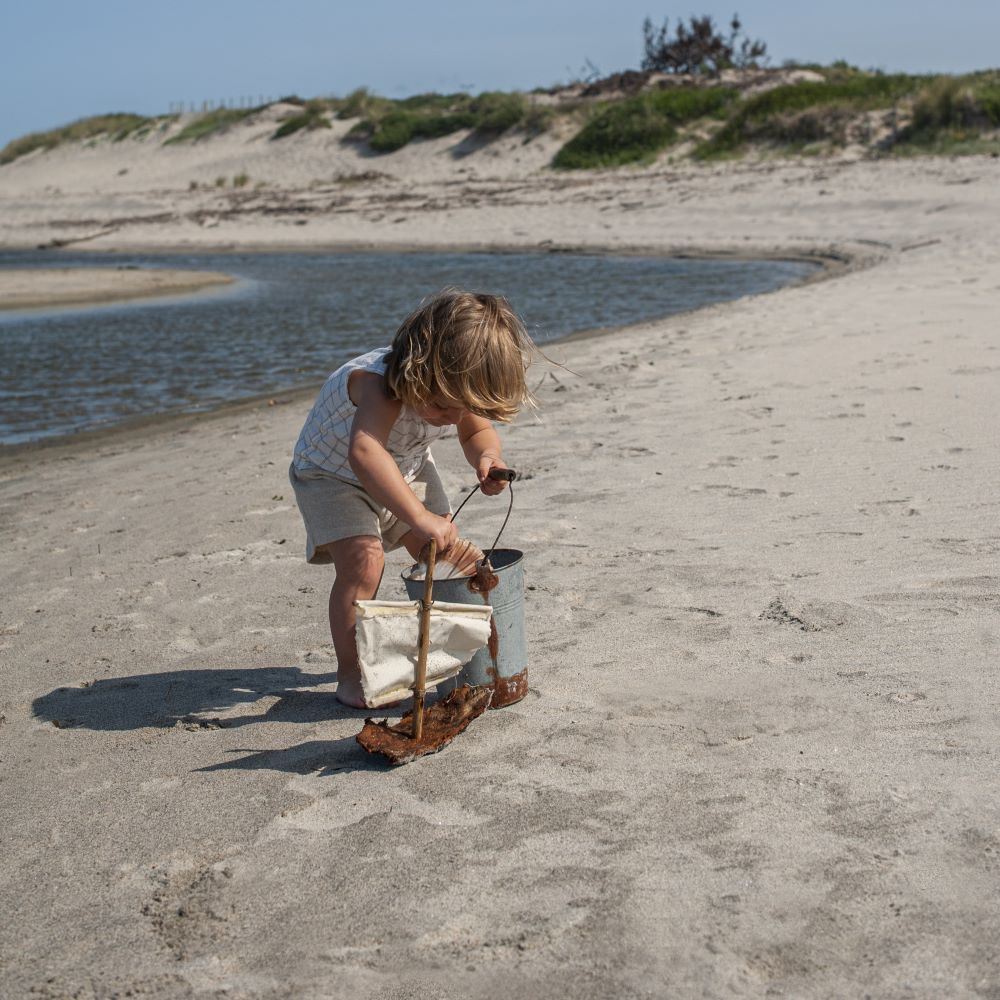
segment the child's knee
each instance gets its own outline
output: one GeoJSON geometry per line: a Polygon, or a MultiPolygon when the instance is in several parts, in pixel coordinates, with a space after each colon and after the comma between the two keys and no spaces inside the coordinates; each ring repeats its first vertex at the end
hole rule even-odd
{"type": "Polygon", "coordinates": [[[344,586],[356,587],[361,590],[372,590],[378,585],[384,566],[384,555],[381,544],[377,538],[369,536],[359,536],[332,543],[330,549],[335,566],[337,582],[344,586]]]}

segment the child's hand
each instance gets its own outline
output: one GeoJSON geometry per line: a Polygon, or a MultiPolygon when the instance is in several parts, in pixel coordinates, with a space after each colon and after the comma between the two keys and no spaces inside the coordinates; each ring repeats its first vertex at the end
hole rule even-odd
{"type": "Polygon", "coordinates": [[[485,495],[499,495],[507,486],[506,480],[496,480],[489,478],[489,473],[492,468],[505,469],[510,468],[501,460],[489,455],[484,455],[479,461],[477,468],[477,475],[481,490],[485,495]]]}
{"type": "Polygon", "coordinates": [[[438,552],[443,554],[458,538],[457,528],[449,518],[440,516],[427,511],[412,525],[412,529],[422,546],[432,539],[436,542],[438,552]]]}

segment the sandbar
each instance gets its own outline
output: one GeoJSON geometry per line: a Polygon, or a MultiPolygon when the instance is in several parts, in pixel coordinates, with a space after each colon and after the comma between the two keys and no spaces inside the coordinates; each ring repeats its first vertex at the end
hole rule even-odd
{"type": "Polygon", "coordinates": [[[233,283],[236,279],[224,273],[192,270],[109,266],[101,267],[12,268],[0,270],[0,310],[12,310],[104,304],[193,293],[210,288],[233,283]]]}

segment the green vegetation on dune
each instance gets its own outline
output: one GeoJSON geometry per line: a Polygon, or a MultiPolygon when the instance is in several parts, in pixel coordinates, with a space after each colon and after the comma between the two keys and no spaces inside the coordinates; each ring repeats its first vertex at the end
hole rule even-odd
{"type": "Polygon", "coordinates": [[[522,125],[528,112],[528,103],[521,93],[486,92],[471,100],[470,111],[474,121],[473,128],[482,136],[495,136],[522,125]]]}
{"type": "Polygon", "coordinates": [[[723,128],[696,148],[694,156],[707,159],[739,153],[748,145],[799,148],[810,143],[826,141],[836,144],[844,144],[848,124],[862,112],[891,108],[903,98],[910,97],[926,83],[927,77],[903,75],[866,74],[855,71],[835,70],[827,80],[782,85],[746,99],[736,109],[723,128]]]}
{"type": "Polygon", "coordinates": [[[694,120],[720,117],[737,96],[737,91],[727,87],[685,87],[639,94],[633,97],[603,104],[578,134],[560,149],[553,160],[553,166],[562,169],[579,169],[620,166],[625,164],[647,162],[676,139],[678,127],[694,120]]]}
{"type": "Polygon", "coordinates": [[[301,130],[309,131],[321,128],[328,129],[332,127],[328,116],[329,108],[329,102],[318,100],[304,102],[302,111],[285,119],[274,133],[271,138],[276,140],[284,138],[301,130]]]}
{"type": "Polygon", "coordinates": [[[263,110],[266,105],[252,108],[221,108],[206,112],[197,117],[187,125],[176,135],[167,140],[164,145],[198,141],[223,132],[250,116],[263,110]]]}
{"type": "MultiPolygon", "coordinates": [[[[871,156],[982,153],[1000,153],[1000,71],[994,70],[958,76],[869,73],[838,62],[831,67],[799,66],[767,71],[754,66],[729,78],[707,73],[664,75],[626,71],[591,83],[532,94],[504,92],[420,94],[394,101],[361,88],[342,98],[282,98],[284,114],[270,138],[281,141],[301,132],[332,128],[333,119],[353,121],[345,138],[383,155],[401,149],[413,140],[437,138],[465,132],[474,140],[463,151],[515,131],[526,141],[555,125],[572,135],[551,160],[555,169],[593,169],[652,163],[662,152],[683,141],[683,154],[702,161],[751,155],[824,155],[850,145],[871,156]]],[[[264,106],[238,109],[224,108],[185,117],[183,127],[171,129],[179,116],[146,117],[123,113],[85,118],[64,127],[21,137],[0,150],[0,165],[68,143],[114,142],[156,134],[165,144],[192,143],[221,134],[268,108],[264,106]]]]}
{"type": "Polygon", "coordinates": [[[991,152],[1000,147],[1000,73],[992,71],[961,77],[924,76],[865,72],[840,63],[828,68],[809,67],[826,79],[783,84],[743,97],[735,88],[705,87],[693,82],[597,104],[583,128],[555,155],[553,166],[570,170],[648,163],[682,136],[681,126],[688,125],[688,135],[710,133],[694,148],[693,157],[704,160],[742,155],[750,151],[788,154],[830,151],[854,141],[868,147],[873,155],[893,154],[991,152]]]}
{"type": "Polygon", "coordinates": [[[120,141],[131,135],[143,134],[157,124],[168,121],[170,117],[160,118],[151,118],[129,113],[115,113],[81,119],[68,125],[43,132],[29,134],[12,141],[0,151],[0,165],[9,163],[36,150],[46,150],[53,149],[65,143],[83,141],[100,137],[107,137],[114,141],[120,141]]]}
{"type": "Polygon", "coordinates": [[[996,150],[1000,137],[984,138],[984,133],[995,132],[1000,126],[1000,71],[991,71],[959,77],[939,77],[931,80],[914,101],[911,121],[898,137],[899,152],[919,151],[938,152],[981,151],[996,150]]]}
{"type": "Polygon", "coordinates": [[[338,119],[362,118],[367,116],[375,109],[384,105],[389,105],[388,101],[373,94],[365,86],[354,90],[344,98],[339,100],[336,115],[338,119]]]}
{"type": "Polygon", "coordinates": [[[485,92],[475,97],[465,94],[440,95],[424,94],[397,101],[393,101],[355,92],[340,111],[337,117],[347,117],[346,110],[351,108],[359,111],[360,120],[348,134],[350,138],[366,140],[374,151],[384,153],[395,151],[415,139],[438,138],[463,130],[472,130],[485,139],[493,138],[515,127],[537,128],[539,117],[532,115],[528,100],[521,93],[485,92]]]}

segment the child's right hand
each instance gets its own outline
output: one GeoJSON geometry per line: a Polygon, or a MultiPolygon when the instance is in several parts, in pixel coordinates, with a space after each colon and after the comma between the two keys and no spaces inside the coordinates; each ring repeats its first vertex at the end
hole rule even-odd
{"type": "Polygon", "coordinates": [[[432,539],[436,542],[438,553],[444,553],[458,538],[458,532],[456,527],[450,518],[439,516],[428,511],[418,519],[412,528],[422,545],[426,544],[432,539]]]}

